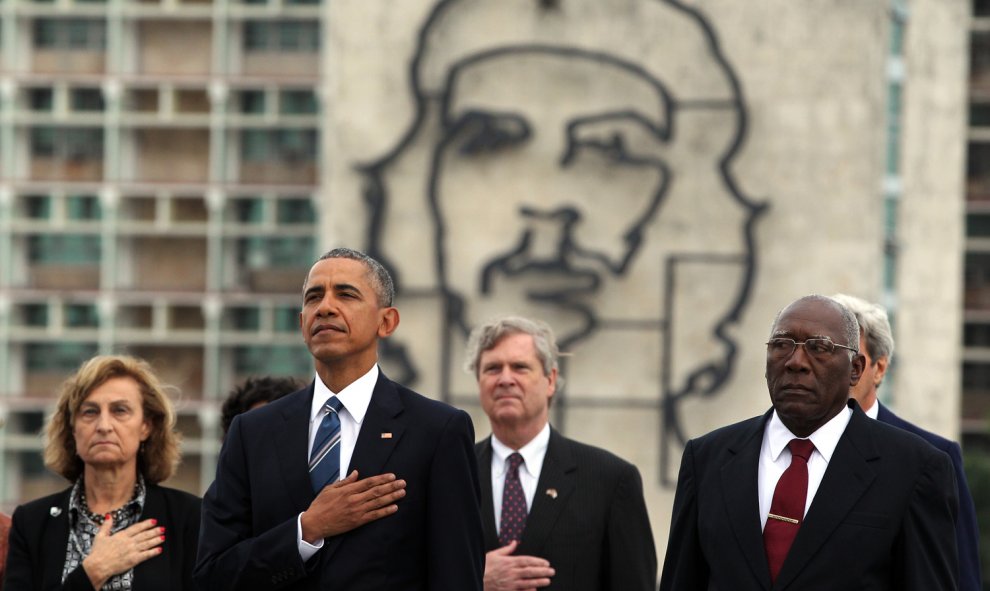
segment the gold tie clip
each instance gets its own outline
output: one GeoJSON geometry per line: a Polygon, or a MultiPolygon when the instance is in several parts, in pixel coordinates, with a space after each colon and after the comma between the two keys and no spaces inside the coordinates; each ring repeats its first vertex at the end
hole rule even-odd
{"type": "Polygon", "coordinates": [[[774,519],[794,524],[800,524],[799,520],[778,515],[772,513],[768,513],[768,518],[774,519]]]}

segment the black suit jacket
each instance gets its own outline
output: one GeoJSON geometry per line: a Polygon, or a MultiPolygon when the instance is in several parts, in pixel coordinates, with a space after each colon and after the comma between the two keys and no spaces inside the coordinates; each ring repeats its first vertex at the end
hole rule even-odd
{"type": "Polygon", "coordinates": [[[917,435],[948,455],[952,461],[959,494],[959,511],[956,522],[956,537],[959,556],[959,591],[983,591],[980,569],[980,559],[978,546],[979,534],[974,502],[967,481],[963,466],[962,453],[960,447],[957,443],[923,429],[898,417],[884,405],[879,405],[877,420],[901,428],[917,435]]]}
{"type": "Polygon", "coordinates": [[[380,374],[347,471],[358,469],[360,478],[390,472],[407,481],[406,496],[399,500],[396,513],[325,541],[323,546],[307,563],[302,561],[297,548],[297,517],[315,498],[308,475],[307,458],[309,423],[313,385],[235,418],[221,451],[215,480],[204,497],[202,531],[195,577],[202,589],[285,589],[481,591],[484,561],[480,517],[480,495],[477,471],[472,452],[473,426],[467,414],[398,385],[380,374]]]}
{"type": "MultiPolygon", "coordinates": [[[[516,554],[538,556],[547,559],[556,572],[547,591],[653,591],[656,585],[657,559],[640,476],[635,466],[604,450],[570,440],[551,429],[550,440],[540,475],[536,492],[516,554]]],[[[499,547],[495,525],[491,475],[492,447],[490,436],[475,446],[482,485],[482,508],[486,552],[499,547]]]]}
{"type": "MultiPolygon", "coordinates": [[[[82,566],[70,573],[63,586],[62,577],[69,536],[68,508],[70,489],[18,506],[13,515],[7,566],[4,587],[7,591],[92,590],[92,586],[82,566]]],[[[148,484],[146,488],[145,504],[140,520],[155,518],[167,530],[162,554],[144,561],[134,568],[134,589],[141,591],[193,590],[191,575],[195,560],[200,521],[200,499],[182,491],[148,484]]]]}
{"type": "Polygon", "coordinates": [[[799,591],[847,591],[858,590],[935,591],[956,589],[957,561],[954,526],[957,509],[957,494],[949,457],[919,438],[900,429],[871,420],[853,403],[853,414],[833,454],[820,485],[775,583],[772,587],[763,545],[758,496],[758,466],[764,429],[771,413],[715,431],[688,443],[684,451],[674,503],[669,542],[660,585],[661,591],[719,590],[724,591],[788,590],[799,591]]]}

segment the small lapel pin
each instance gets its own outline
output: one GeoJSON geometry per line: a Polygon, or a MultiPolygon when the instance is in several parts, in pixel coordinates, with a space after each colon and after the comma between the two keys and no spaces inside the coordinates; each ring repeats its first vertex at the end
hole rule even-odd
{"type": "Polygon", "coordinates": [[[558,495],[557,489],[553,488],[548,488],[544,493],[552,499],[556,499],[558,495]]]}
{"type": "Polygon", "coordinates": [[[391,432],[382,432],[381,435],[381,439],[391,439],[393,435],[392,434],[391,432]]]}
{"type": "Polygon", "coordinates": [[[60,515],[62,511],[61,508],[60,508],[56,506],[52,506],[49,512],[52,517],[56,517],[60,515]]]}

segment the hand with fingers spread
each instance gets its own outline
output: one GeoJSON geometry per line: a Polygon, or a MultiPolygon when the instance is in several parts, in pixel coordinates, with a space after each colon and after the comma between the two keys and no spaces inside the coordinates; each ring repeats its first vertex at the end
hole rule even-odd
{"type": "Polygon", "coordinates": [[[395,503],[405,495],[406,482],[398,479],[391,473],[360,479],[355,469],[344,479],[324,487],[301,517],[302,536],[305,541],[312,544],[321,539],[351,531],[367,523],[395,513],[399,509],[395,503]]]}
{"type": "Polygon", "coordinates": [[[148,559],[158,555],[163,551],[162,545],[165,540],[165,528],[158,526],[156,519],[149,519],[136,523],[121,531],[111,533],[113,522],[112,516],[108,513],[94,538],[89,555],[83,560],[82,565],[95,589],[100,589],[111,576],[125,572],[148,559]]]}
{"type": "Polygon", "coordinates": [[[550,585],[550,579],[555,573],[549,562],[542,558],[531,556],[513,554],[518,545],[518,541],[513,541],[507,545],[491,551],[486,554],[484,578],[484,591],[532,591],[550,585]]]}

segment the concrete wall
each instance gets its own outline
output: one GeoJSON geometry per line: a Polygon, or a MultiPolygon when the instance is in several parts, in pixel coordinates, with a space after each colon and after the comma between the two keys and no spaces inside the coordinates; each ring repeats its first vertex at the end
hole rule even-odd
{"type": "MultiPolygon", "coordinates": [[[[554,409],[553,422],[570,436],[608,448],[640,466],[658,548],[663,555],[682,436],[691,437],[765,411],[770,406],[763,377],[765,339],[776,311],[802,294],[847,292],[878,301],[882,296],[884,220],[883,197],[890,5],[884,1],[699,0],[680,4],[657,0],[476,1],[444,10],[417,42],[435,2],[415,0],[394,3],[341,0],[331,3],[325,69],[323,246],[352,245],[373,250],[392,265],[400,279],[402,322],[384,364],[388,373],[473,412],[479,437],[488,435],[488,423],[475,405],[472,379],[460,372],[462,327],[499,312],[526,313],[548,320],[569,342],[565,371],[569,384],[554,409]],[[653,211],[641,195],[660,195],[653,211]]],[[[910,1],[902,146],[903,198],[897,223],[898,372],[891,400],[902,414],[950,437],[957,434],[965,57],[965,0],[910,1]]]]}

